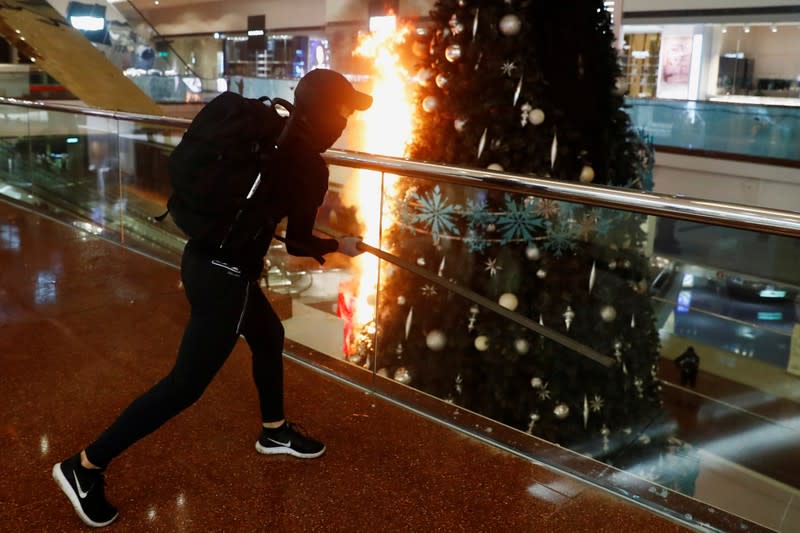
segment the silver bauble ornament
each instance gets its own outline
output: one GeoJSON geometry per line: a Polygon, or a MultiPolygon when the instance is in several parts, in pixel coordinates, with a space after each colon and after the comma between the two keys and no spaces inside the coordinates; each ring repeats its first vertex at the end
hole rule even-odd
{"type": "Polygon", "coordinates": [[[484,335],[476,337],[474,342],[475,348],[480,351],[484,351],[488,350],[489,346],[489,338],[484,335]]]}
{"type": "Polygon", "coordinates": [[[500,306],[513,311],[518,307],[518,299],[516,295],[512,293],[505,293],[500,296],[498,302],[500,306]]]}
{"type": "Polygon", "coordinates": [[[516,15],[512,14],[507,14],[500,19],[499,26],[500,31],[505,35],[510,36],[518,34],[520,30],[521,26],[521,22],[520,18],[516,15]]]}
{"type": "Polygon", "coordinates": [[[539,249],[536,245],[532,245],[527,248],[525,254],[526,252],[526,257],[530,260],[537,260],[541,257],[541,253],[539,249]]]}
{"type": "Polygon", "coordinates": [[[579,179],[582,183],[589,183],[593,181],[595,176],[595,173],[592,167],[588,165],[584,165],[582,169],[580,174],[579,179]]]}
{"type": "Polygon", "coordinates": [[[417,71],[416,79],[417,83],[421,86],[426,86],[429,84],[430,80],[433,76],[433,74],[431,70],[427,68],[422,68],[417,71]]]}
{"type": "Polygon", "coordinates": [[[447,340],[445,334],[440,330],[431,330],[426,337],[426,344],[428,348],[434,351],[438,351],[442,350],[445,346],[447,340]]]}
{"type": "Polygon", "coordinates": [[[614,321],[617,315],[616,309],[610,305],[606,305],[601,308],[600,313],[602,320],[606,322],[610,322],[614,321]]]}
{"type": "Polygon", "coordinates": [[[462,54],[461,46],[457,44],[453,44],[448,46],[445,50],[445,58],[451,63],[456,61],[460,59],[462,54]]]}
{"type": "Polygon", "coordinates": [[[458,133],[463,132],[465,125],[467,121],[463,119],[455,119],[454,122],[454,128],[458,133]]]}
{"type": "Polygon", "coordinates": [[[522,355],[528,353],[530,346],[529,342],[525,339],[516,339],[514,343],[515,350],[522,355]]]}
{"type": "Polygon", "coordinates": [[[444,75],[442,74],[438,74],[435,78],[435,82],[437,86],[441,89],[443,89],[447,86],[448,82],[448,78],[444,75]]]}
{"type": "Polygon", "coordinates": [[[438,105],[438,99],[434,96],[428,96],[423,99],[422,106],[423,110],[429,113],[435,111],[438,105]]]}
{"type": "Polygon", "coordinates": [[[530,111],[528,117],[529,122],[537,126],[542,124],[545,120],[545,113],[540,109],[537,108],[530,111]]]}
{"type": "Polygon", "coordinates": [[[487,166],[488,171],[489,170],[502,172],[504,169],[501,165],[496,163],[493,163],[487,166]]]}
{"type": "Polygon", "coordinates": [[[394,373],[394,379],[400,383],[405,384],[409,384],[411,381],[411,373],[404,367],[398,367],[394,373]]]}
{"type": "Polygon", "coordinates": [[[570,410],[568,405],[564,403],[560,403],[554,407],[554,414],[557,418],[562,420],[568,417],[570,410]]]}

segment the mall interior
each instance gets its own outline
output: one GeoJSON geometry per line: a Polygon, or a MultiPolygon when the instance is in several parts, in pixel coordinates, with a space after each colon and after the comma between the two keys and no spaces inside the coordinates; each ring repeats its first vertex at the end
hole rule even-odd
{"type": "MultiPolygon", "coordinates": [[[[503,167],[415,160],[406,151],[416,124],[442,110],[442,99],[413,96],[415,90],[446,96],[447,76],[403,65],[403,59],[439,56],[441,69],[490,56],[487,32],[511,41],[535,24],[523,14],[540,0],[49,0],[0,2],[0,333],[0,442],[7,470],[0,478],[0,531],[82,531],[85,527],[51,478],[52,465],[82,449],[132,401],[170,370],[189,312],[179,268],[186,237],[170,218],[159,220],[171,192],[168,159],[198,111],[224,91],[291,100],[299,78],[315,68],[334,68],[375,99],[372,109],[354,115],[337,143],[323,155],[330,168],[329,190],[316,218],[319,234],[363,236],[365,253],[355,258],[332,253],[324,263],[290,255],[278,239],[269,248],[260,282],[285,328],[284,369],[286,416],[328,447],[319,460],[259,456],[252,447],[260,425],[248,347],[242,340],[198,402],[117,458],[106,472],[106,496],[121,510],[114,531],[404,531],[557,532],[800,531],[800,209],[800,3],[789,0],[580,0],[574,9],[597,8],[614,36],[609,52],[619,68],[613,90],[638,140],[641,174],[624,187],[592,183],[594,169],[584,165],[577,180],[555,180],[544,174],[504,172],[503,167]],[[425,44],[403,56],[400,34],[425,44]]],[[[551,109],[519,96],[528,72],[506,61],[506,104],[523,128],[547,127],[551,109]]],[[[501,151],[500,142],[458,117],[446,136],[472,131],[477,155],[501,151]]],[[[554,132],[544,148],[553,170],[570,140],[554,132]]]]}

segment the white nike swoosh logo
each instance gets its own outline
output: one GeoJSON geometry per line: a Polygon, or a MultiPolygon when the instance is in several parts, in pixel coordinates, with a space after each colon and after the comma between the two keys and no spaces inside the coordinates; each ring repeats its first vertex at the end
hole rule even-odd
{"type": "MultiPolygon", "coordinates": [[[[73,470],[73,474],[76,485],[78,491],[79,499],[83,499],[87,496],[89,491],[83,491],[79,481],[75,472],[73,470]]],[[[90,489],[91,491],[91,486],[90,489]]]]}
{"type": "Polygon", "coordinates": [[[283,442],[278,441],[274,440],[275,439],[268,438],[268,440],[276,444],[287,447],[291,447],[291,441],[283,442]]]}

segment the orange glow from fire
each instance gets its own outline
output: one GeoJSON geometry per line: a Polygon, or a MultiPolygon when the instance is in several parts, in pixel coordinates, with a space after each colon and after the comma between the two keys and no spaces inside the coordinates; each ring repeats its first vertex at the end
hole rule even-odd
{"type": "MultiPolygon", "coordinates": [[[[361,117],[365,124],[364,137],[361,141],[360,150],[368,153],[393,156],[402,156],[411,137],[413,108],[405,70],[401,66],[395,48],[411,30],[407,27],[400,29],[382,27],[361,37],[359,45],[354,54],[371,59],[373,63],[372,84],[370,92],[373,97],[373,105],[361,117]]],[[[357,186],[350,188],[350,195],[344,201],[358,206],[360,220],[365,227],[364,242],[379,248],[381,228],[385,231],[392,223],[386,211],[381,214],[382,198],[390,195],[397,177],[393,175],[385,175],[382,184],[381,173],[373,171],[358,171],[357,186]]],[[[358,280],[354,320],[356,327],[364,325],[374,319],[379,266],[378,259],[368,254],[363,254],[357,258],[358,280]]]]}

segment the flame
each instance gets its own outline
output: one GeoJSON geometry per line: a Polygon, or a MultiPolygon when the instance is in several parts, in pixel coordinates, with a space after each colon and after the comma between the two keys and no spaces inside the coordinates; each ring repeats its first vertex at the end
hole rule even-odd
{"type": "MultiPolygon", "coordinates": [[[[413,105],[405,69],[401,66],[399,56],[395,51],[399,43],[403,42],[411,30],[408,26],[399,29],[384,24],[377,27],[370,33],[362,36],[354,55],[371,58],[374,66],[371,90],[373,105],[360,116],[365,123],[364,136],[360,148],[364,152],[393,156],[402,156],[411,137],[413,105]]],[[[358,205],[360,218],[365,230],[363,237],[366,243],[379,247],[381,231],[385,231],[392,223],[387,211],[381,212],[382,198],[391,193],[398,176],[384,175],[382,181],[380,171],[358,171],[357,184],[344,202],[358,205]]],[[[374,320],[379,267],[378,258],[362,253],[355,266],[359,274],[355,291],[354,320],[356,328],[367,324],[374,320]]]]}

